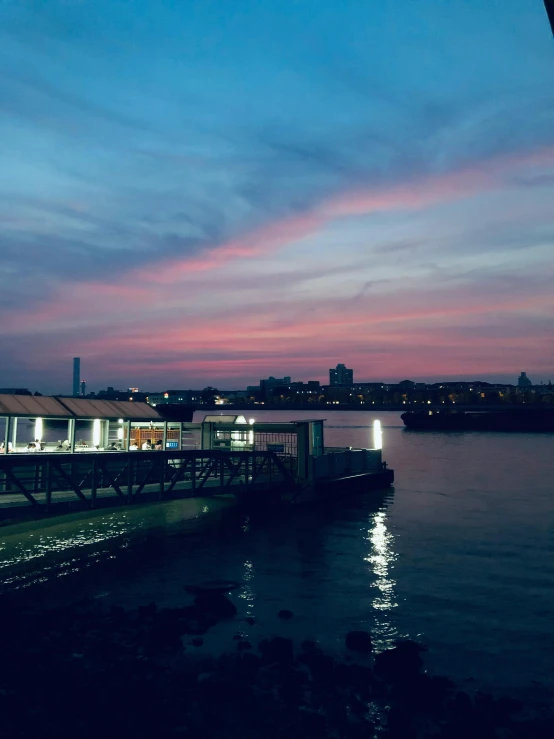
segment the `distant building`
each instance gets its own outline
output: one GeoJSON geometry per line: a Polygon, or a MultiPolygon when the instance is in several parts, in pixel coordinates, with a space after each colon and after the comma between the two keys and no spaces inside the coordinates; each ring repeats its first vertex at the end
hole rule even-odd
{"type": "Polygon", "coordinates": [[[517,382],[518,388],[528,388],[532,386],[532,382],[527,376],[526,372],[521,372],[521,374],[519,377],[517,382]]]}
{"type": "Polygon", "coordinates": [[[129,389],[125,390],[119,390],[109,385],[105,390],[99,390],[96,396],[100,399],[107,400],[126,401],[147,402],[147,393],[142,392],[134,393],[130,393],[129,389]]]}
{"type": "Polygon", "coordinates": [[[270,395],[272,390],[277,387],[282,386],[287,386],[291,384],[291,376],[286,376],[283,378],[277,378],[270,376],[269,378],[260,380],[260,391],[266,396],[270,395]]]}
{"type": "Polygon", "coordinates": [[[0,394],[23,395],[32,396],[32,392],[30,390],[21,388],[0,388],[0,394]]]}
{"type": "Polygon", "coordinates": [[[353,369],[349,369],[343,364],[337,364],[336,369],[329,369],[330,386],[353,386],[353,369]]]}
{"type": "Polygon", "coordinates": [[[187,405],[200,404],[203,402],[201,391],[189,390],[167,390],[169,391],[148,394],[147,402],[153,406],[168,404],[183,404],[187,405]]]}
{"type": "Polygon", "coordinates": [[[72,393],[74,397],[78,397],[80,394],[80,358],[76,356],[73,360],[73,391],[72,393]]]}
{"type": "Polygon", "coordinates": [[[80,384],[80,395],[83,397],[87,396],[86,395],[86,381],[82,380],[80,384]]]}
{"type": "MultiPolygon", "coordinates": [[[[398,388],[403,391],[405,392],[411,390],[412,390],[416,387],[416,383],[412,381],[408,380],[404,380],[397,383],[398,388]]],[[[422,386],[425,387],[425,385],[422,386]]]]}

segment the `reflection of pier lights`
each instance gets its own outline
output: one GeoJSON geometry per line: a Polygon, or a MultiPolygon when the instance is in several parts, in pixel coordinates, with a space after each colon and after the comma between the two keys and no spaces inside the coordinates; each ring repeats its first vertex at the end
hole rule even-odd
{"type": "Polygon", "coordinates": [[[382,614],[378,619],[378,627],[376,636],[381,638],[380,648],[389,648],[397,635],[396,629],[385,614],[392,609],[398,606],[395,597],[395,589],[396,582],[389,574],[397,555],[392,551],[393,536],[387,528],[386,523],[386,512],[381,510],[372,515],[371,522],[371,527],[368,531],[368,540],[371,546],[370,553],[365,559],[370,565],[376,579],[371,586],[377,590],[371,607],[382,614]]]}
{"type": "MultiPolygon", "coordinates": [[[[245,601],[246,611],[247,617],[253,617],[256,598],[253,587],[254,575],[254,569],[252,561],[246,560],[243,565],[244,570],[242,578],[243,582],[243,586],[239,598],[245,601]]],[[[243,527],[243,531],[248,531],[249,519],[247,518],[243,527]]]]}

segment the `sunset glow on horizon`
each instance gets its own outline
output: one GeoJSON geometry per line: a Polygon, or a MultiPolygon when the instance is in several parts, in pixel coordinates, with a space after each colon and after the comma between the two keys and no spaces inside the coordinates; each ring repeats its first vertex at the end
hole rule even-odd
{"type": "Polygon", "coordinates": [[[278,1],[218,0],[171,6],[140,0],[55,1],[41,5],[5,4],[0,11],[0,93],[3,176],[0,180],[2,345],[0,385],[52,392],[69,391],[72,356],[81,356],[91,390],[109,385],[152,389],[218,386],[238,389],[269,375],[326,380],[328,368],[344,361],[359,381],[474,379],[514,381],[523,369],[536,382],[554,380],[554,98],[554,47],[543,7],[532,0],[508,0],[502,3],[383,0],[377,4],[332,0],[299,0],[289,14],[278,1]]]}

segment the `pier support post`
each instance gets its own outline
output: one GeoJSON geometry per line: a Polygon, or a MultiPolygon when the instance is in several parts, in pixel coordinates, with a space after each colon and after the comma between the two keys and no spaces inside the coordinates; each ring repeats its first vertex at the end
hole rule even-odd
{"type": "MultiPolygon", "coordinates": [[[[33,483],[33,495],[36,496],[39,491],[40,487],[41,477],[41,466],[37,458],[35,460],[34,478],[33,483]]],[[[37,456],[35,454],[35,459],[37,456]]]]}
{"type": "Polygon", "coordinates": [[[52,488],[53,484],[52,475],[52,465],[50,461],[47,461],[45,470],[46,474],[46,510],[49,511],[52,499],[52,488]]]}
{"type": "Polygon", "coordinates": [[[310,431],[310,426],[309,422],[298,422],[297,426],[297,470],[298,478],[302,480],[307,480],[309,477],[310,441],[309,435],[310,431]]]}
{"type": "MultiPolygon", "coordinates": [[[[12,445],[14,453],[16,451],[17,431],[18,420],[16,416],[14,419],[13,417],[12,438],[12,445]]],[[[8,446],[6,443],[6,447],[8,446]]]]}
{"type": "Polygon", "coordinates": [[[159,494],[159,500],[163,500],[165,491],[165,485],[166,465],[167,461],[165,455],[165,450],[161,456],[160,465],[160,471],[159,494]]]}
{"type": "Polygon", "coordinates": [[[91,507],[95,508],[96,504],[97,494],[97,461],[94,457],[92,460],[91,477],[91,507]]]}
{"type": "Polygon", "coordinates": [[[133,459],[130,455],[128,459],[127,478],[127,502],[132,504],[133,488],[133,484],[134,470],[133,459]]]}
{"type": "Polygon", "coordinates": [[[71,418],[68,422],[68,439],[70,444],[69,448],[70,454],[75,452],[75,435],[76,428],[75,419],[71,418]]]}
{"type": "Polygon", "coordinates": [[[11,417],[7,416],[5,419],[5,429],[4,448],[3,450],[4,454],[8,454],[11,422],[11,417]]]}

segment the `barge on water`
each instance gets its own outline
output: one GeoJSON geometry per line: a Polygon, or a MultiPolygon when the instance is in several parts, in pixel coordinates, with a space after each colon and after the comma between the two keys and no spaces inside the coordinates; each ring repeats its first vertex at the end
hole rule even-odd
{"type": "Polygon", "coordinates": [[[554,432],[554,409],[519,408],[502,410],[469,412],[449,409],[437,411],[433,410],[411,411],[404,413],[401,417],[407,429],[425,431],[490,431],[513,432],[554,432]]]}
{"type": "Polygon", "coordinates": [[[392,484],[395,475],[383,461],[380,423],[375,421],[373,449],[325,448],[323,419],[303,420],[284,423],[258,423],[238,415],[207,415],[201,424],[169,419],[147,404],[135,402],[107,402],[73,398],[0,396],[0,416],[5,421],[0,467],[0,519],[11,519],[156,500],[213,495],[232,494],[244,505],[289,505],[352,492],[386,488],[392,484]],[[61,420],[67,424],[67,439],[57,440],[61,420]]]}

